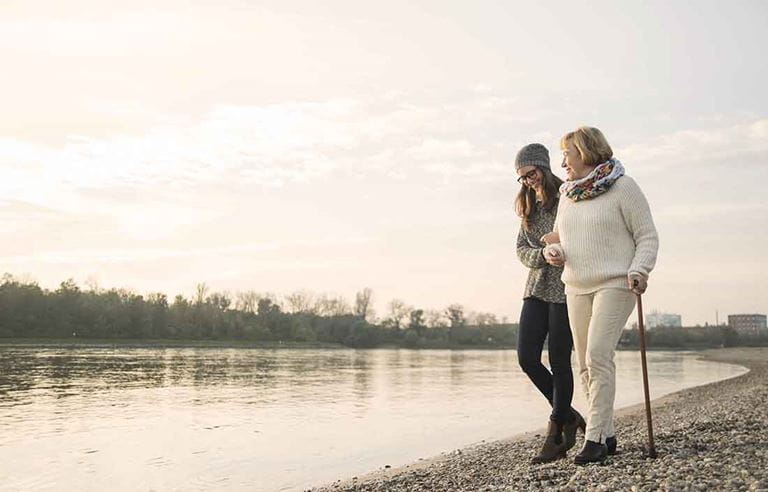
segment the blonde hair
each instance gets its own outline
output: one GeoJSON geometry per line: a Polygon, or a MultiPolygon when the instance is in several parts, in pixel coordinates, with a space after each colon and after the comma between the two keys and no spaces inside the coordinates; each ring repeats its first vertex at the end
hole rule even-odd
{"type": "Polygon", "coordinates": [[[561,138],[560,143],[561,149],[565,149],[570,141],[573,143],[585,165],[590,166],[595,166],[608,160],[613,156],[613,152],[604,135],[599,129],[592,127],[582,126],[573,131],[568,133],[561,138]]]}

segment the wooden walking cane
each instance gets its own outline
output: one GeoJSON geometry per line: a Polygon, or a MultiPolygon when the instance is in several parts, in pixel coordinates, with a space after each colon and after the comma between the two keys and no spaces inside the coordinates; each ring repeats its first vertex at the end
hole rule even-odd
{"type": "Polygon", "coordinates": [[[657,455],[654,442],[652,421],[648,380],[647,369],[646,354],[645,333],[643,316],[642,299],[641,294],[636,294],[637,302],[639,338],[640,338],[640,345],[642,368],[643,381],[648,432],[649,445],[648,450],[648,456],[656,459],[657,455]]]}

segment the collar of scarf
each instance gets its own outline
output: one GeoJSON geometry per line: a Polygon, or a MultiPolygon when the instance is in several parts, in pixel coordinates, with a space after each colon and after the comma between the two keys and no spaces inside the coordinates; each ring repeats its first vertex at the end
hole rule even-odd
{"type": "Polygon", "coordinates": [[[619,178],[625,174],[624,168],[618,159],[611,158],[607,161],[597,166],[590,174],[583,178],[577,180],[564,182],[560,188],[560,193],[575,201],[579,201],[593,198],[607,191],[619,178]]]}

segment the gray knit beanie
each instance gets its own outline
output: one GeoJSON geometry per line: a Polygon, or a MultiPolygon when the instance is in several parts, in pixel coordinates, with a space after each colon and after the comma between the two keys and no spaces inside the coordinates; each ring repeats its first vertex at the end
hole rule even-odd
{"type": "Polygon", "coordinates": [[[536,166],[550,170],[550,162],[548,150],[544,145],[537,143],[532,143],[521,148],[516,157],[515,164],[516,170],[526,166],[536,166]]]}

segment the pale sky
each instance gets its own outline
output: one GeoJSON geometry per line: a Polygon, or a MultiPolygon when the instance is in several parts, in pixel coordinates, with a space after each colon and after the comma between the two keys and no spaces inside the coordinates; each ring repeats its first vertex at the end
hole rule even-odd
{"type": "Polygon", "coordinates": [[[75,1],[63,2],[4,1],[0,7],[0,108],[0,270],[33,279],[50,289],[70,276],[81,284],[93,278],[102,286],[191,296],[197,283],[205,282],[214,290],[273,292],[280,295],[303,289],[345,296],[351,302],[357,290],[372,287],[380,315],[393,297],[423,309],[441,309],[452,303],[517,320],[527,271],[516,258],[515,243],[519,223],[512,206],[517,190],[513,161],[519,146],[538,141],[549,147],[555,172],[562,177],[558,137],[581,124],[599,127],[649,199],[662,244],[645,302],[646,309],[680,313],[686,325],[726,319],[727,314],[768,311],[768,204],[765,189],[768,172],[768,1],[511,2],[387,1],[75,1]]]}

